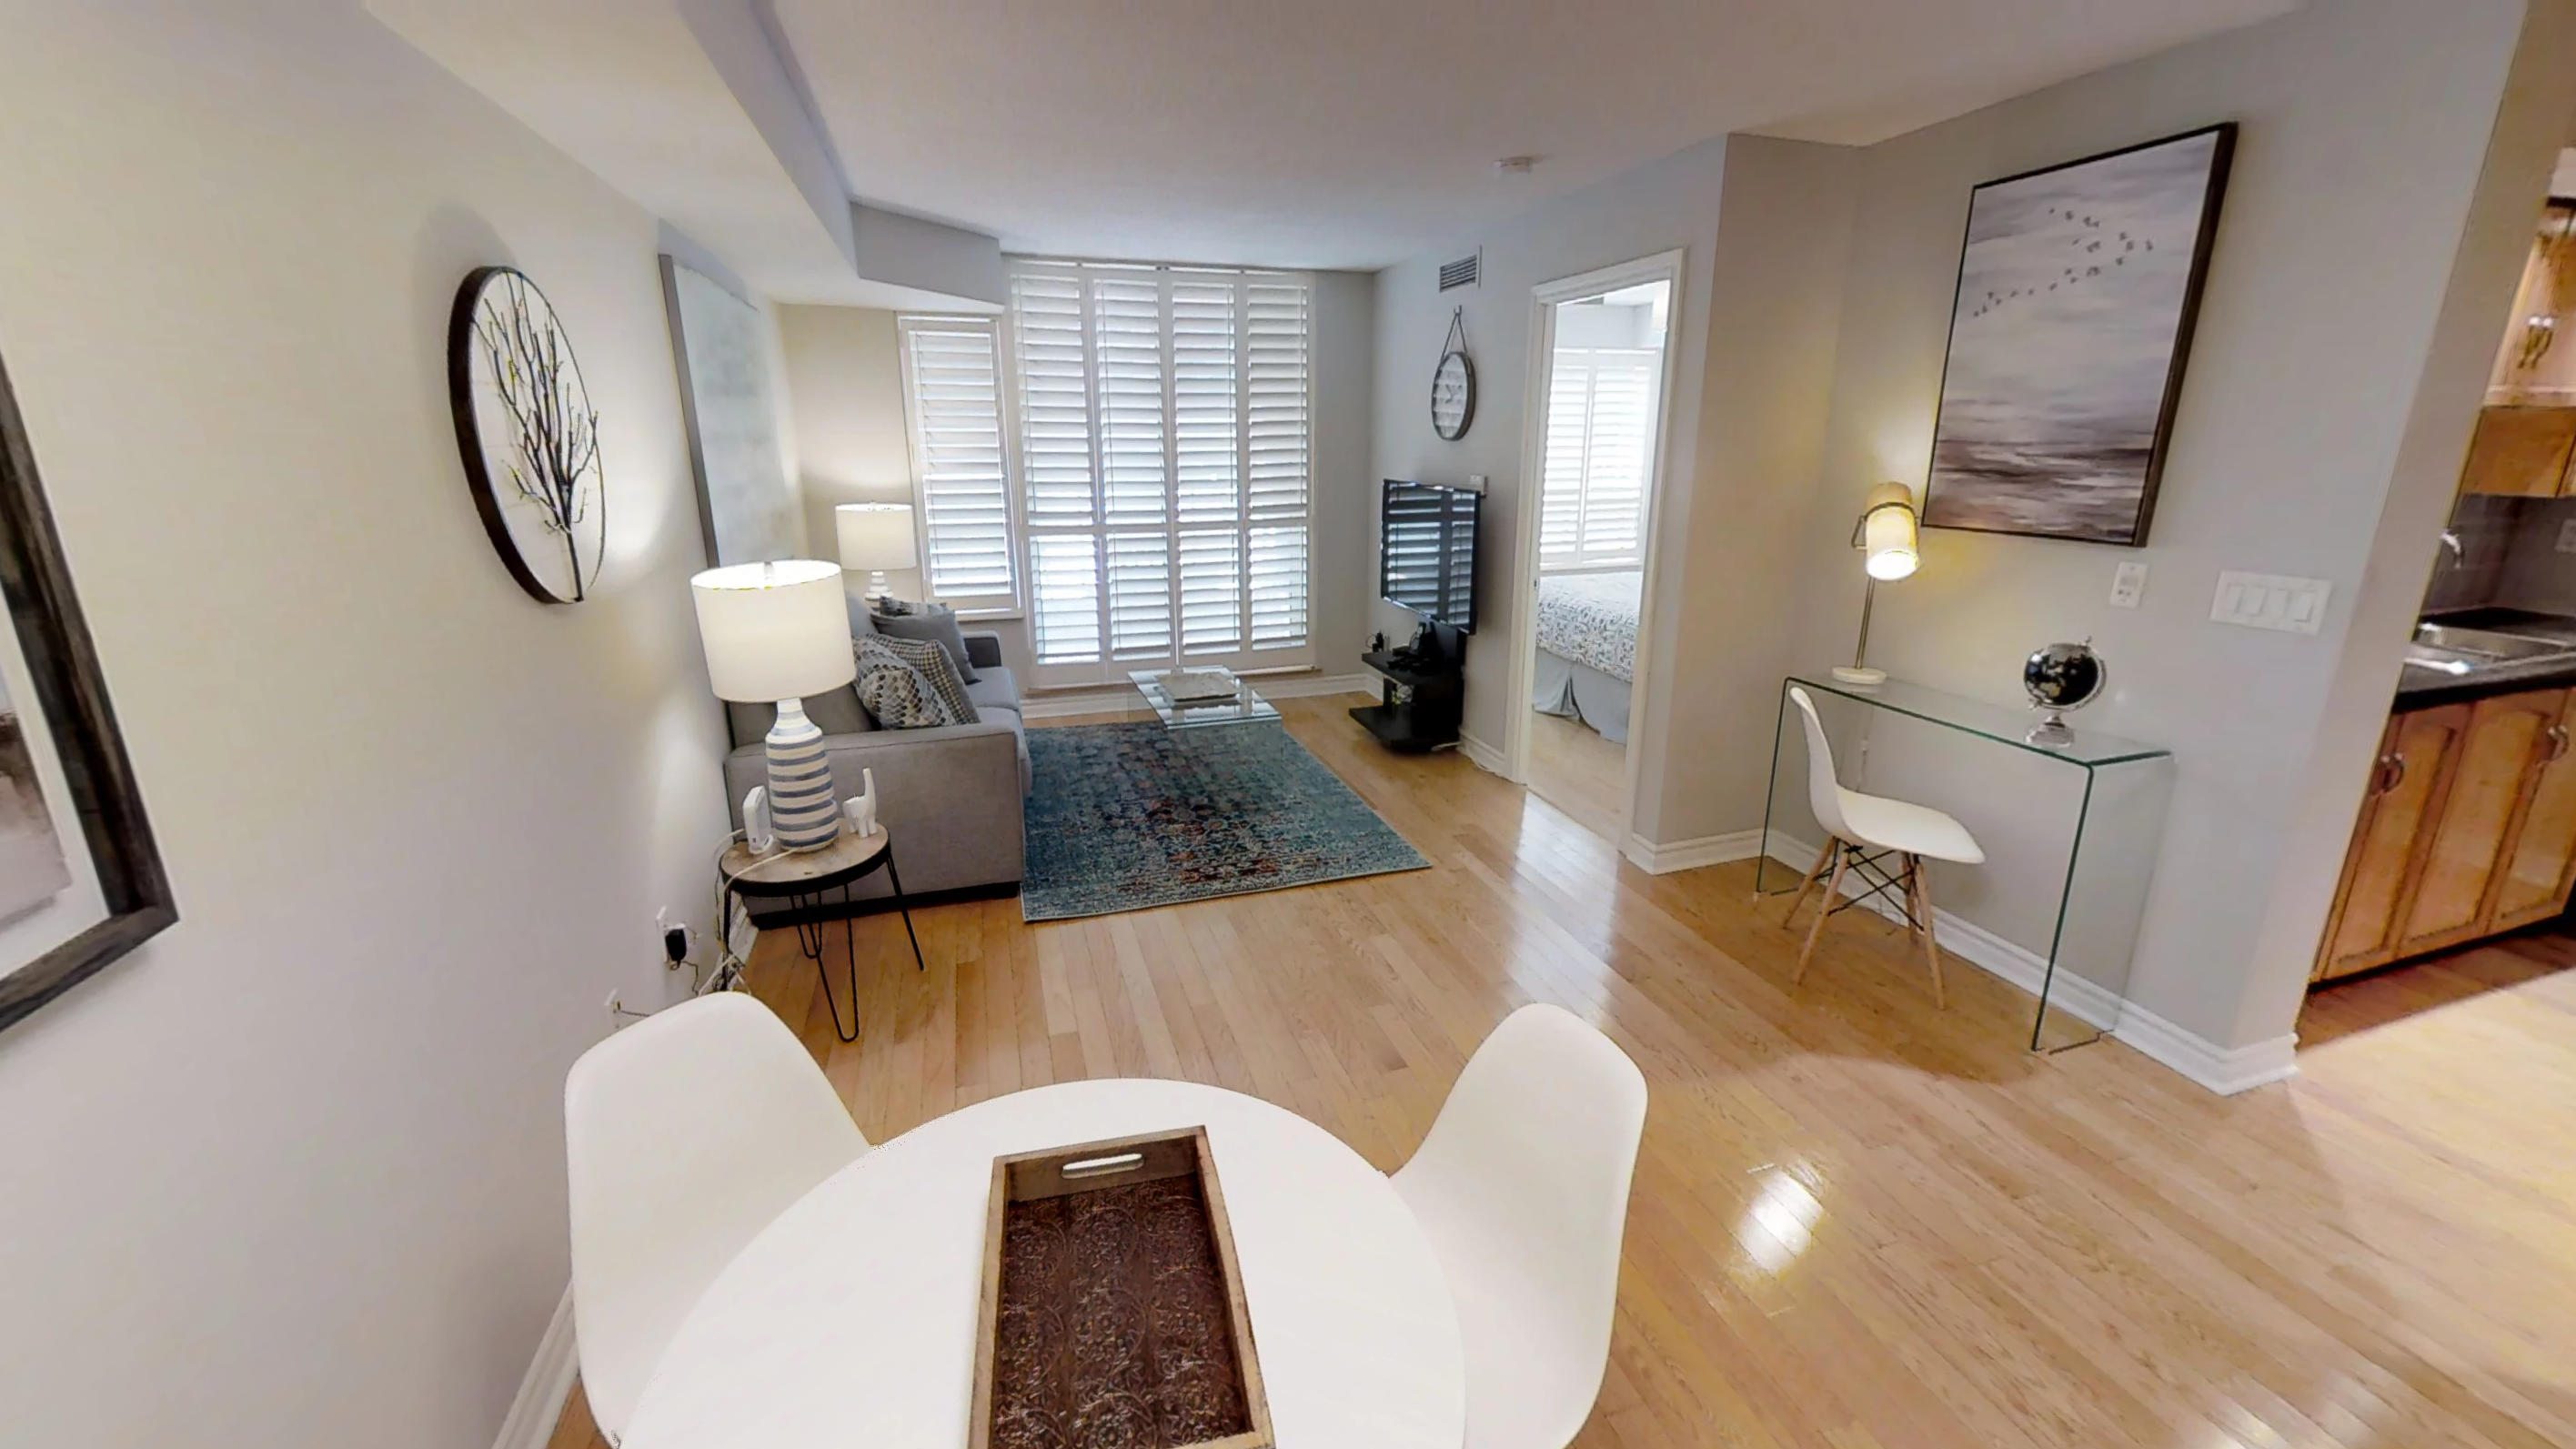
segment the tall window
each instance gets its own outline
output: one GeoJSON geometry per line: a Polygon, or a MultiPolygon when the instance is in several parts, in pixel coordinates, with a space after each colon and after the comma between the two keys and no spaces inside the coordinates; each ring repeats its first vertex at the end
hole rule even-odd
{"type": "Polygon", "coordinates": [[[1035,684],[1114,682],[1128,669],[1185,661],[1251,669],[1312,665],[1308,620],[1312,313],[1310,283],[1299,274],[1174,266],[1014,261],[1009,321],[1035,684]]]}
{"type": "Polygon", "coordinates": [[[1019,605],[994,322],[990,317],[905,316],[897,322],[915,476],[918,481],[925,581],[929,593],[964,612],[1013,612],[1019,605]]]}
{"type": "Polygon", "coordinates": [[[1558,347],[1553,355],[1543,472],[1540,551],[1542,567],[1556,570],[1642,566],[1646,485],[1651,471],[1660,352],[1651,349],[1558,347]]]}

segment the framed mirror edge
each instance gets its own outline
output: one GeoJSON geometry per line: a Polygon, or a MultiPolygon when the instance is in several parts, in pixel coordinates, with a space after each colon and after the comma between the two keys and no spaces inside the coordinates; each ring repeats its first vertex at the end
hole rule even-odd
{"type": "Polygon", "coordinates": [[[0,962],[0,1031],[15,1024],[177,922],[176,904],[70,574],[4,362],[0,362],[0,599],[16,632],[38,709],[53,740],[71,800],[67,802],[97,875],[107,915],[14,969],[0,962]]]}

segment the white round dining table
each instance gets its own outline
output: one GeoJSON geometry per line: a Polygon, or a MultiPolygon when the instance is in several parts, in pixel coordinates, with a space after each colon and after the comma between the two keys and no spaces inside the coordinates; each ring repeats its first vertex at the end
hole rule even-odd
{"type": "Polygon", "coordinates": [[[1123,1079],[1060,1084],[993,1098],[930,1121],[875,1148],[813,1189],[759,1234],[717,1278],[683,1322],[643,1391],[621,1443],[629,1449],[967,1449],[987,1208],[995,1156],[1204,1125],[1228,1212],[1277,1449],[1459,1449],[1464,1437],[1464,1371],[1456,1309],[1432,1249],[1387,1178],[1330,1133],[1291,1112],[1247,1095],[1187,1082],[1123,1079]]]}

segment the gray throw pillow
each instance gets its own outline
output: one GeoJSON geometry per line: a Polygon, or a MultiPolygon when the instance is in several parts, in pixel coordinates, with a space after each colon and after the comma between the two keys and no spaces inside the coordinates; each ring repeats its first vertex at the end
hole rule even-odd
{"type": "Polygon", "coordinates": [[[871,619],[874,631],[884,636],[935,642],[947,653],[960,679],[969,684],[981,678],[969,660],[961,626],[952,608],[943,604],[909,604],[891,600],[905,611],[898,613],[874,612],[871,619]]]}
{"type": "MultiPolygon", "coordinates": [[[[975,718],[971,712],[961,716],[947,696],[903,651],[912,650],[942,666],[945,659],[936,645],[871,636],[858,640],[853,647],[857,668],[856,691],[863,705],[882,727],[899,730],[957,724],[975,718]]],[[[962,684],[956,691],[963,698],[962,684]]]]}

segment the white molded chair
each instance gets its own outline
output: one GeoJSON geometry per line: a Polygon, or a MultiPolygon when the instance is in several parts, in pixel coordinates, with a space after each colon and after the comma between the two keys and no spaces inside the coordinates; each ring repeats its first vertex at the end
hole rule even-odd
{"type": "Polygon", "coordinates": [[[1812,810],[1828,837],[1781,924],[1788,926],[1822,878],[1826,892],[1797,959],[1792,985],[1802,981],[1828,915],[1854,903],[1893,892],[1910,931],[1917,935],[1930,968],[1936,1004],[1947,1007],[1941,957],[1934,938],[1932,903],[1922,862],[1926,858],[1964,864],[1982,863],[1985,854],[1970,833],[1955,818],[1937,809],[1849,790],[1839,784],[1826,735],[1808,691],[1793,685],[1788,692],[1800,712],[1808,748],[1812,810]],[[1840,887],[1848,870],[1871,888],[1862,896],[1844,901],[1840,887]],[[1892,853],[1899,866],[1892,874],[1881,863],[1892,853]]]}
{"type": "Polygon", "coordinates": [[[1431,1242],[1456,1304],[1464,1346],[1468,1449],[1564,1449],[1589,1417],[1606,1369],[1626,1208],[1646,1107],[1646,1085],[1636,1065],[1600,1032],[1557,1006],[1530,1005],[1506,1018],[1469,1060],[1420,1149],[1391,1179],[1431,1242]]]}
{"type": "Polygon", "coordinates": [[[616,1443],[666,1343],[707,1286],[750,1239],[813,1186],[866,1152],[869,1145],[804,1045],[765,1005],[729,991],[672,1006],[592,1047],[572,1066],[565,1092],[571,1247],[581,1377],[595,1422],[616,1443]]]}

